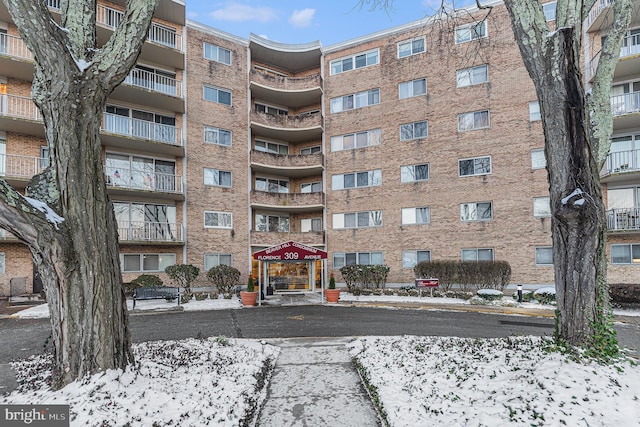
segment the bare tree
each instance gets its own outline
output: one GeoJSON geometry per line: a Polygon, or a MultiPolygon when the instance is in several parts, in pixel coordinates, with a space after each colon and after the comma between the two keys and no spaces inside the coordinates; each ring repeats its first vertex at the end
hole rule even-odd
{"type": "Polygon", "coordinates": [[[126,77],[138,58],[155,10],[158,0],[129,0],[122,21],[106,44],[98,47],[96,37],[96,0],[61,0],[61,23],[56,23],[44,0],[3,0],[18,28],[20,34],[35,58],[35,72],[32,88],[32,97],[42,113],[50,159],[49,167],[30,181],[25,198],[0,178],[0,227],[11,232],[30,249],[35,264],[42,278],[50,310],[55,358],[54,386],[61,386],[85,375],[110,368],[123,368],[133,360],[126,305],[122,289],[116,223],[112,204],[108,197],[102,163],[99,129],[107,97],[126,77]]]}

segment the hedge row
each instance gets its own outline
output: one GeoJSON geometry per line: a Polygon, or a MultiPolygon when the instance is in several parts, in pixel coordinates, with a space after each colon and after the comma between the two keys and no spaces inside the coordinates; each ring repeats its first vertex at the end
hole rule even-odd
{"type": "Polygon", "coordinates": [[[386,265],[372,265],[352,264],[340,267],[340,272],[346,284],[348,291],[352,293],[355,291],[357,294],[359,289],[380,288],[385,288],[387,278],[390,268],[386,265]]]}
{"type": "Polygon", "coordinates": [[[509,284],[511,276],[511,268],[508,262],[504,261],[424,261],[419,263],[414,267],[414,271],[416,278],[439,278],[439,288],[447,292],[455,283],[465,291],[484,289],[495,289],[503,292],[506,286],[509,284]]]}

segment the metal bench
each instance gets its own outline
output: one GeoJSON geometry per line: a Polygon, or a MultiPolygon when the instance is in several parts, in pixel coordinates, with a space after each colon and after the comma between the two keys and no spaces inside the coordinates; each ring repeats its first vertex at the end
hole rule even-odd
{"type": "Polygon", "coordinates": [[[133,309],[135,309],[137,299],[138,300],[164,299],[168,301],[176,299],[178,300],[178,305],[180,305],[180,288],[176,287],[143,287],[134,289],[133,298],[133,309]]]}

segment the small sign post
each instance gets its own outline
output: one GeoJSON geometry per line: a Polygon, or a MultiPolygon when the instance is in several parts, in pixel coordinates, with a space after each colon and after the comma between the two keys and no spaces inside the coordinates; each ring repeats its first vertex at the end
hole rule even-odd
{"type": "Polygon", "coordinates": [[[437,278],[431,278],[427,279],[419,278],[415,280],[415,285],[420,291],[420,296],[422,296],[422,289],[425,288],[429,288],[430,290],[430,295],[432,298],[433,294],[433,288],[437,288],[439,285],[439,279],[437,278]]]}

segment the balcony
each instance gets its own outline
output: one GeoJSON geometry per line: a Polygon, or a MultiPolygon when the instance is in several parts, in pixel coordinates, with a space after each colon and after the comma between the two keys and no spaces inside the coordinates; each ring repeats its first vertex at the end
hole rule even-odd
{"type": "Polygon", "coordinates": [[[180,244],[184,244],[183,237],[184,233],[181,224],[157,222],[135,222],[118,222],[118,234],[120,243],[127,243],[142,244],[140,243],[154,244],[165,243],[180,244]]]}
{"type": "Polygon", "coordinates": [[[0,66],[3,76],[28,81],[32,79],[34,72],[34,65],[33,56],[22,39],[18,37],[6,34],[0,33],[0,66]]]}
{"type": "Polygon", "coordinates": [[[0,242],[19,242],[19,241],[16,236],[15,236],[9,232],[2,229],[0,229],[0,242]]]}
{"type": "Polygon", "coordinates": [[[104,113],[101,128],[101,140],[105,146],[148,151],[155,153],[169,154],[173,156],[184,156],[184,150],[182,136],[182,130],[178,127],[167,125],[131,118],[110,113],[104,113]]]}
{"type": "Polygon", "coordinates": [[[280,243],[291,240],[311,246],[325,246],[325,235],[324,231],[313,232],[274,232],[258,231],[252,230],[250,234],[251,236],[251,246],[264,246],[268,247],[280,244],[280,243]]]}
{"type": "Polygon", "coordinates": [[[633,92],[619,95],[615,95],[611,96],[611,108],[614,121],[614,128],[618,131],[624,129],[628,129],[636,127],[638,122],[640,110],[640,92],[633,92]]]}
{"type": "Polygon", "coordinates": [[[39,157],[5,154],[0,154],[0,175],[11,185],[15,188],[24,188],[30,179],[35,175],[43,171],[48,164],[48,159],[39,157]]]}
{"type": "Polygon", "coordinates": [[[298,115],[294,116],[270,114],[261,112],[251,111],[251,130],[256,134],[265,137],[297,143],[307,141],[320,140],[322,136],[322,116],[319,111],[311,113],[298,115]]]}
{"type": "Polygon", "coordinates": [[[122,84],[117,87],[113,92],[112,97],[116,99],[123,100],[130,103],[155,106],[160,105],[169,110],[181,113],[185,113],[185,104],[182,92],[182,82],[171,77],[166,76],[159,72],[153,72],[134,67],[122,84]]]}
{"type": "Polygon", "coordinates": [[[320,192],[312,193],[280,193],[257,191],[251,191],[250,199],[252,208],[266,209],[274,211],[291,212],[299,213],[319,211],[323,209],[324,203],[324,193],[320,192]]]}
{"type": "Polygon", "coordinates": [[[320,73],[318,73],[303,77],[292,77],[265,69],[261,67],[255,67],[250,71],[250,76],[252,97],[270,101],[270,102],[281,105],[286,105],[293,108],[298,108],[310,105],[320,104],[322,95],[322,79],[320,73]]]}
{"type": "Polygon", "coordinates": [[[614,0],[596,0],[587,17],[585,20],[584,27],[588,32],[593,31],[600,31],[603,27],[607,27],[611,24],[613,16],[612,7],[614,0]]]}
{"type": "Polygon", "coordinates": [[[640,150],[628,150],[626,151],[610,152],[607,158],[604,166],[601,172],[602,181],[609,183],[633,180],[640,171],[640,150]]]}
{"type": "MultiPolygon", "coordinates": [[[[614,80],[618,81],[633,77],[637,75],[640,68],[640,34],[627,35],[623,40],[623,43],[620,52],[619,60],[616,66],[614,74],[614,80]]],[[[587,69],[589,73],[588,78],[592,79],[595,75],[601,54],[600,50],[592,57],[587,69]]]]}
{"type": "Polygon", "coordinates": [[[25,134],[42,137],[45,135],[43,122],[41,113],[30,97],[26,97],[13,95],[0,95],[0,129],[5,131],[25,134]]]}
{"type": "Polygon", "coordinates": [[[270,153],[254,150],[252,150],[250,155],[251,161],[251,167],[253,171],[290,177],[296,177],[320,175],[323,170],[324,157],[322,153],[317,153],[306,155],[283,155],[270,153]]]}
{"type": "Polygon", "coordinates": [[[148,192],[155,198],[159,198],[171,200],[184,200],[182,180],[180,176],[169,174],[149,172],[129,169],[105,166],[106,182],[111,194],[121,196],[139,196],[141,192],[148,192]]]}
{"type": "Polygon", "coordinates": [[[640,232],[640,208],[622,208],[618,209],[607,210],[607,230],[610,232],[640,232]]]}

